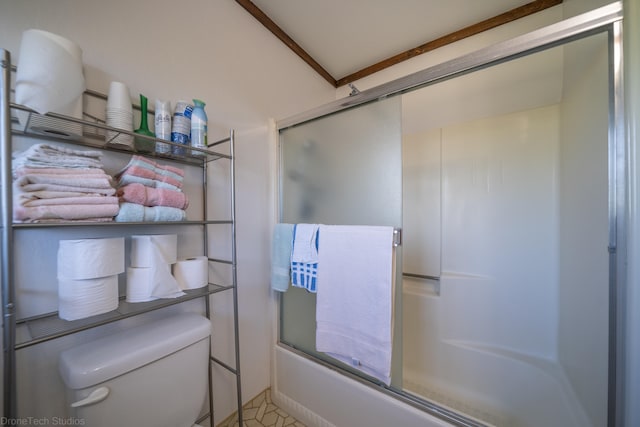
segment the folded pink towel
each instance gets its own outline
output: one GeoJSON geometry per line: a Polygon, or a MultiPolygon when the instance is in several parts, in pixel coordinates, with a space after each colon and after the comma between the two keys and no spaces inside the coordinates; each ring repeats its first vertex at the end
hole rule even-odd
{"type": "Polygon", "coordinates": [[[185,210],[188,206],[188,200],[186,195],[182,192],[160,188],[154,188],[148,187],[139,183],[132,183],[119,188],[116,193],[122,202],[133,203],[151,207],[154,206],[163,206],[172,207],[185,210]]]}
{"type": "Polygon", "coordinates": [[[19,201],[21,206],[27,207],[42,206],[67,205],[93,205],[114,204],[118,204],[118,197],[94,196],[82,196],[80,197],[64,197],[60,198],[38,199],[23,201],[19,201]]]}
{"type": "Polygon", "coordinates": [[[18,186],[22,186],[30,184],[50,184],[57,185],[76,186],[90,188],[98,188],[103,189],[112,188],[110,176],[104,173],[100,174],[93,174],[89,175],[83,174],[28,174],[20,177],[15,180],[18,186]]]}
{"type": "MultiPolygon", "coordinates": [[[[100,196],[104,197],[105,195],[98,193],[69,192],[59,191],[41,191],[23,192],[14,190],[15,203],[24,204],[28,202],[33,200],[44,199],[53,199],[73,197],[91,197],[100,196]]],[[[114,192],[115,195],[115,189],[114,192]]]]}
{"type": "Polygon", "coordinates": [[[182,181],[184,174],[183,170],[173,166],[167,165],[162,165],[150,159],[137,155],[133,155],[128,164],[119,172],[115,176],[116,178],[123,174],[130,167],[136,166],[148,169],[158,174],[169,176],[177,180],[182,181]]]}
{"type": "Polygon", "coordinates": [[[169,165],[162,165],[152,160],[138,155],[133,155],[133,159],[137,161],[143,162],[161,170],[168,171],[178,175],[184,178],[184,172],[182,169],[169,165]]]}
{"type": "Polygon", "coordinates": [[[43,223],[56,224],[70,222],[84,222],[88,223],[103,222],[110,222],[114,221],[113,215],[108,217],[100,217],[81,219],[68,220],[60,219],[35,219],[28,222],[35,223],[43,223]]]}
{"type": "Polygon", "coordinates": [[[46,184],[26,184],[19,186],[20,191],[26,194],[40,192],[66,192],[92,194],[100,194],[108,196],[114,195],[117,191],[113,188],[92,188],[80,186],[50,184],[46,184]]]}
{"type": "Polygon", "coordinates": [[[174,177],[157,173],[153,170],[148,169],[140,166],[130,166],[122,173],[121,178],[127,175],[135,176],[137,177],[155,180],[159,182],[162,182],[170,184],[178,188],[182,188],[183,183],[181,179],[179,180],[174,178],[174,177]]]}
{"type": "Polygon", "coordinates": [[[181,191],[181,189],[173,185],[166,182],[163,182],[152,179],[145,178],[133,175],[125,174],[119,177],[120,178],[117,184],[118,187],[122,187],[126,185],[134,183],[138,183],[152,188],[161,188],[168,189],[176,191],[181,191]]]}
{"type": "Polygon", "coordinates": [[[52,219],[69,220],[84,220],[94,218],[115,217],[118,213],[120,205],[111,203],[112,204],[74,205],[59,205],[27,207],[17,205],[14,209],[14,220],[25,222],[35,222],[39,220],[48,220],[52,219]]]}
{"type": "Polygon", "coordinates": [[[55,167],[41,168],[19,167],[15,169],[14,173],[14,177],[19,177],[31,174],[53,174],[70,175],[85,174],[94,175],[99,174],[104,175],[105,173],[102,169],[96,168],[92,168],[74,169],[66,168],[62,166],[58,168],[55,167]]]}

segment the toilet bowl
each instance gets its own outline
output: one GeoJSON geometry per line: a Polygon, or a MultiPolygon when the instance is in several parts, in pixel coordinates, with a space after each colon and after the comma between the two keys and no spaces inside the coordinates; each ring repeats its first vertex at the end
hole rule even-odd
{"type": "Polygon", "coordinates": [[[145,427],[193,427],[203,407],[208,388],[209,338],[211,331],[210,321],[205,317],[191,313],[184,313],[126,330],[61,352],[59,359],[59,372],[67,388],[66,397],[69,416],[83,421],[85,425],[93,427],[132,426],[145,427]]]}

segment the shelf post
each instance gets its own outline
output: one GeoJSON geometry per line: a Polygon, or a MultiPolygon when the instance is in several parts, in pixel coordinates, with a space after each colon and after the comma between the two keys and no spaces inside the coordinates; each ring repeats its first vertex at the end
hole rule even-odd
{"type": "Polygon", "coordinates": [[[11,60],[10,53],[6,50],[0,49],[2,65],[0,92],[0,162],[1,177],[0,186],[2,205],[2,249],[2,279],[3,341],[3,419],[10,420],[16,418],[16,396],[15,325],[15,299],[13,262],[12,195],[11,144],[10,94],[11,76],[11,60]]]}
{"type": "Polygon", "coordinates": [[[236,203],[235,196],[235,133],[233,129],[230,132],[230,147],[231,163],[230,167],[231,207],[231,223],[232,265],[234,320],[235,357],[236,390],[237,392],[238,420],[238,425],[243,426],[243,421],[241,380],[240,367],[240,348],[238,300],[237,267],[236,240],[236,212],[235,207],[236,203]]]}

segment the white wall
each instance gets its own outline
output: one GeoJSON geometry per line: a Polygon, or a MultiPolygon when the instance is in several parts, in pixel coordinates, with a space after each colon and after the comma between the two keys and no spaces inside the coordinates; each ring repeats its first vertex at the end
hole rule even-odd
{"type": "MultiPolygon", "coordinates": [[[[174,100],[198,97],[207,103],[211,140],[226,136],[228,128],[236,128],[238,250],[241,342],[244,400],[249,399],[270,385],[269,377],[271,336],[268,281],[269,241],[271,219],[269,177],[271,173],[268,122],[271,117],[284,117],[330,101],[336,91],[232,0],[197,0],[186,3],[158,0],[128,1],[124,0],[42,1],[0,2],[0,46],[12,52],[14,63],[18,61],[18,50],[22,31],[37,28],[57,33],[78,43],[82,49],[87,87],[106,93],[110,81],[117,80],[128,84],[133,100],[142,92],[150,99],[163,98],[174,100]]],[[[21,382],[21,390],[36,401],[28,403],[27,410],[56,411],[45,402],[60,403],[60,385],[56,372],[36,372],[28,365],[28,370],[37,374],[21,382]]],[[[20,355],[20,362],[26,362],[33,354],[55,361],[57,349],[69,344],[70,340],[58,340],[47,346],[37,346],[20,355]]],[[[235,401],[217,395],[216,422],[234,410],[235,401]]],[[[214,325],[220,348],[229,347],[229,335],[218,323],[214,325]]],[[[98,334],[117,328],[110,326],[101,329],[98,334]]],[[[228,388],[222,390],[225,396],[234,394],[228,388]]],[[[49,363],[47,369],[55,368],[55,363],[49,363]]]]}

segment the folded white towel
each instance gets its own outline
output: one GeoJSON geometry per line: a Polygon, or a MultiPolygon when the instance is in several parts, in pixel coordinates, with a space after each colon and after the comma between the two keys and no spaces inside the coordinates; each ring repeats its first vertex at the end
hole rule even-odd
{"type": "Polygon", "coordinates": [[[293,247],[291,257],[291,286],[303,288],[310,292],[315,293],[317,289],[318,248],[318,243],[317,239],[319,227],[319,224],[295,224],[293,232],[293,247]]]}
{"type": "Polygon", "coordinates": [[[12,164],[15,175],[15,170],[22,167],[37,168],[103,168],[102,163],[100,159],[102,155],[101,151],[91,150],[77,150],[55,145],[41,144],[34,144],[24,151],[13,154],[14,160],[12,164]]]}
{"type": "Polygon", "coordinates": [[[393,228],[374,226],[321,226],[319,232],[318,287],[316,311],[316,349],[386,383],[390,385],[393,332],[394,270],[393,228]]]}

